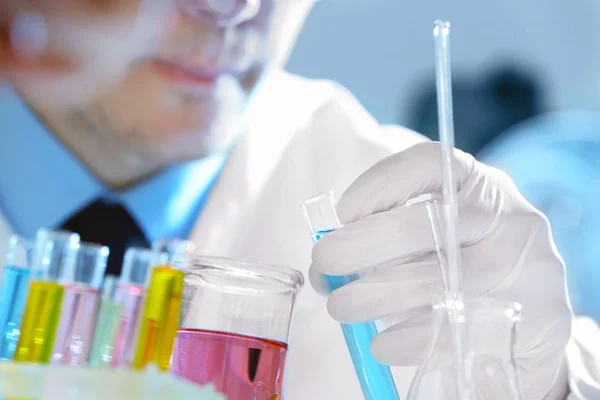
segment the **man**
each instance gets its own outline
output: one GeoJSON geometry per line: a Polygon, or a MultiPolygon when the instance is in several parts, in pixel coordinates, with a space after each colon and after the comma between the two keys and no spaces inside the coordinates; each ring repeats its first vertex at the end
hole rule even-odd
{"type": "MultiPolygon", "coordinates": [[[[57,32],[52,30],[57,18],[73,17],[83,32],[88,10],[58,13],[41,8],[40,14],[10,14],[22,18],[12,32],[28,51],[6,63],[5,72],[12,86],[0,102],[3,124],[0,151],[0,206],[4,214],[5,235],[12,231],[31,236],[38,226],[77,230],[84,239],[106,243],[114,250],[109,271],[118,272],[118,255],[126,244],[151,241],[164,236],[190,236],[201,252],[297,268],[310,278],[315,290],[325,294],[321,274],[344,275],[396,261],[397,267],[359,280],[333,293],[328,300],[329,313],[338,321],[350,323],[383,319],[390,327],[373,341],[372,351],[379,360],[400,366],[416,366],[426,350],[431,294],[443,289],[435,260],[419,256],[434,248],[424,207],[401,207],[410,199],[441,190],[438,146],[405,129],[380,126],[349,93],[333,83],[310,81],[284,73],[280,69],[312,2],[299,0],[187,1],[174,2],[178,7],[165,13],[155,45],[115,61],[126,71],[120,79],[91,90],[82,83],[80,94],[73,82],[90,73],[84,56],[51,78],[31,74],[48,58],[48,48],[63,56],[73,49],[36,46],[57,32]],[[332,189],[339,194],[349,186],[338,204],[344,227],[326,236],[314,249],[310,271],[311,242],[297,202],[332,189]],[[22,32],[46,13],[50,15],[42,25],[43,34],[22,32]]],[[[571,315],[562,262],[554,247],[545,218],[523,199],[506,176],[459,152],[455,157],[461,212],[465,291],[521,302],[528,313],[519,328],[515,353],[526,399],[590,398],[578,395],[588,367],[574,351],[565,351],[571,332],[571,315]]],[[[337,324],[328,316],[323,299],[307,287],[297,301],[286,370],[285,399],[358,399],[362,396],[337,324]]],[[[123,21],[116,17],[131,15],[130,1],[108,2],[116,7],[104,9],[106,21],[123,21]]],[[[414,368],[396,370],[400,392],[405,394],[414,368]]],[[[64,0],[61,7],[75,7],[64,0]]]]}

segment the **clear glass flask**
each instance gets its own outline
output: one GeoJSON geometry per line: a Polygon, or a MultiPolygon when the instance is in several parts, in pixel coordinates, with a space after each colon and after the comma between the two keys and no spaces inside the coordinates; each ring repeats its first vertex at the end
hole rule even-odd
{"type": "Polygon", "coordinates": [[[254,264],[223,258],[194,257],[181,261],[186,272],[181,313],[181,326],[177,333],[172,358],[172,370],[174,374],[200,384],[213,384],[218,391],[231,399],[276,400],[281,397],[291,318],[296,296],[305,282],[300,272],[281,267],[254,264]]]}
{"type": "Polygon", "coordinates": [[[433,307],[433,337],[432,346],[427,357],[418,370],[409,390],[408,400],[522,400],[513,353],[516,323],[521,319],[521,306],[516,303],[510,303],[483,297],[474,298],[454,293],[443,293],[436,296],[433,307]],[[464,369],[461,375],[452,343],[457,328],[462,334],[462,341],[464,369]]]}

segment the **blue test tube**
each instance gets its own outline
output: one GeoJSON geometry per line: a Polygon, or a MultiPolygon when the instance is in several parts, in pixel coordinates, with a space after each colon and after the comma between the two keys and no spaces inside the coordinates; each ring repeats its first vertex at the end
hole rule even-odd
{"type": "MultiPolygon", "coordinates": [[[[373,358],[370,348],[371,342],[378,333],[375,323],[364,323],[360,324],[341,324],[344,337],[351,356],[352,362],[364,396],[366,400],[400,400],[399,396],[389,367],[378,362],[373,358]]],[[[331,192],[301,202],[302,209],[309,226],[313,242],[317,242],[325,235],[341,227],[339,219],[336,212],[333,193],[331,192]]],[[[325,278],[329,291],[331,292],[357,279],[357,275],[345,276],[326,276],[325,278]]]]}
{"type": "Polygon", "coordinates": [[[20,335],[20,327],[29,286],[31,259],[33,246],[32,242],[18,236],[13,235],[10,239],[5,261],[0,288],[0,360],[4,361],[8,361],[12,360],[20,335]]]}

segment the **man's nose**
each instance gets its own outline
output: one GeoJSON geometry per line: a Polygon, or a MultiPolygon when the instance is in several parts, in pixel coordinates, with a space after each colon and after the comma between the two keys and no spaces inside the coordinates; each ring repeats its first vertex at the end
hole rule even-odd
{"type": "Polygon", "coordinates": [[[252,19],[257,15],[261,5],[261,0],[179,0],[178,2],[182,12],[190,18],[207,20],[215,23],[220,26],[235,26],[252,19]]]}

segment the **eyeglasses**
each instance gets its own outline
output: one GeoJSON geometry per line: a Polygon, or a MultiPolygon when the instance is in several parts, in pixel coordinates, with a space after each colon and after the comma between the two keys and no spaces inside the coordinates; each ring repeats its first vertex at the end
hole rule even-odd
{"type": "Polygon", "coordinates": [[[252,19],[258,14],[263,1],[259,0],[178,0],[177,3],[181,10],[187,15],[194,18],[206,18],[212,20],[220,25],[225,26],[237,25],[252,19]]]}

